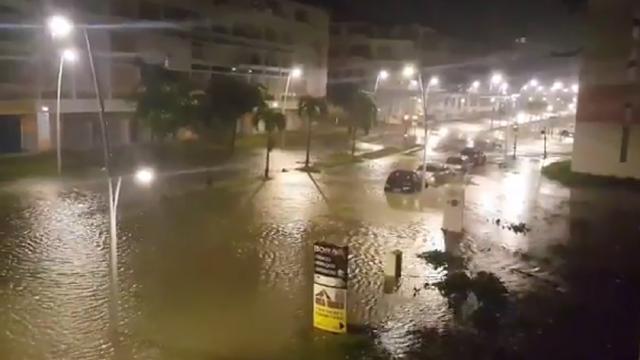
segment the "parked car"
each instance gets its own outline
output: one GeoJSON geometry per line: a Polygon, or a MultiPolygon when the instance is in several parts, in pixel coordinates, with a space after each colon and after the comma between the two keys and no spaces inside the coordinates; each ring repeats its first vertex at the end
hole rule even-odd
{"type": "Polygon", "coordinates": [[[457,172],[466,172],[471,169],[473,165],[471,161],[468,157],[462,156],[452,156],[448,157],[445,163],[448,168],[452,171],[457,172]]]}
{"type": "Polygon", "coordinates": [[[475,148],[468,147],[463,149],[460,153],[461,156],[466,157],[472,162],[474,166],[480,166],[485,164],[487,159],[486,155],[481,151],[475,148]]]}
{"type": "Polygon", "coordinates": [[[414,171],[408,170],[394,170],[388,177],[386,181],[385,188],[385,192],[392,192],[413,193],[421,191],[422,184],[420,175],[414,171]]]}
{"type": "Polygon", "coordinates": [[[568,130],[565,129],[560,132],[560,136],[562,137],[569,138],[573,138],[573,133],[568,130]]]}
{"type": "MultiPolygon", "coordinates": [[[[455,176],[454,172],[448,167],[444,163],[433,162],[427,163],[426,172],[426,184],[442,184],[447,182],[455,176]]],[[[420,176],[424,167],[421,164],[416,170],[416,171],[420,176]]]]}

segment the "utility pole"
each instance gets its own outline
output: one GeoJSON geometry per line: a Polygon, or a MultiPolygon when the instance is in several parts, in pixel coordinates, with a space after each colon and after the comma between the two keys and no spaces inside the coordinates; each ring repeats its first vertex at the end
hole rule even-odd
{"type": "Polygon", "coordinates": [[[544,150],[543,155],[543,159],[547,159],[547,130],[546,128],[542,130],[541,133],[543,136],[544,150]]]}
{"type": "Polygon", "coordinates": [[[515,160],[517,156],[517,149],[518,133],[519,129],[517,124],[516,124],[514,125],[513,126],[514,137],[513,150],[513,159],[515,160]]]}

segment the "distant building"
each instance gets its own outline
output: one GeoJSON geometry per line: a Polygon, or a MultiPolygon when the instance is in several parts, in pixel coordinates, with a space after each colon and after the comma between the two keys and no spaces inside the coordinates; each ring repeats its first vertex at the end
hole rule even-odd
{"type": "Polygon", "coordinates": [[[578,99],[575,140],[572,166],[574,171],[593,174],[640,179],[640,75],[638,66],[640,61],[640,2],[633,0],[591,0],[589,4],[589,25],[591,37],[587,41],[580,78],[580,91],[578,99]]]}
{"type": "MultiPolygon", "coordinates": [[[[28,21],[41,25],[47,20],[31,14],[51,14],[62,11],[77,23],[87,22],[93,26],[89,31],[96,58],[96,65],[110,125],[111,138],[116,146],[137,140],[142,133],[131,120],[134,104],[126,100],[140,83],[137,62],[160,64],[204,86],[211,75],[217,73],[240,77],[250,82],[264,84],[280,105],[292,113],[299,95],[324,96],[326,91],[329,41],[329,15],[322,9],[287,0],[115,0],[74,2],[74,7],[52,7],[42,10],[42,3],[17,0],[6,0],[0,8],[0,19],[4,23],[23,24],[28,21]],[[281,102],[287,77],[294,66],[303,69],[303,76],[291,83],[289,100],[286,105],[281,102]]],[[[55,143],[55,103],[60,44],[49,36],[42,27],[20,27],[14,30],[0,28],[0,152],[49,150],[55,143]]],[[[97,106],[82,37],[76,32],[74,39],[66,43],[81,51],[78,63],[65,65],[62,88],[63,148],[86,149],[100,145],[100,133],[96,115],[97,106]]],[[[251,126],[242,123],[239,128],[244,132],[251,126]]],[[[291,127],[299,126],[292,115],[291,127]]]]}
{"type": "MultiPolygon", "coordinates": [[[[408,63],[421,68],[427,82],[430,76],[440,75],[441,68],[461,63],[478,53],[478,47],[443,35],[428,27],[415,24],[391,26],[383,26],[360,22],[333,22],[330,29],[329,76],[329,86],[340,86],[344,84],[353,84],[375,96],[380,109],[379,118],[388,122],[399,122],[418,115],[422,112],[421,105],[417,106],[419,95],[419,86],[414,79],[406,79],[401,76],[402,70],[408,63]]],[[[472,111],[479,102],[474,95],[464,96],[469,99],[462,100],[458,90],[450,92],[446,91],[451,84],[441,87],[433,87],[428,100],[430,117],[441,119],[452,119],[472,111]]]]}

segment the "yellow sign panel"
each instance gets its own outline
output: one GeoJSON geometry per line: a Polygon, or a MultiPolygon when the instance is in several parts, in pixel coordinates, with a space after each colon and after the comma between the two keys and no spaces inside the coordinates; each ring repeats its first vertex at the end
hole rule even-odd
{"type": "Polygon", "coordinates": [[[346,333],[347,329],[346,296],[346,289],[331,287],[315,283],[314,286],[314,296],[313,317],[314,327],[323,330],[335,333],[346,333]]]}

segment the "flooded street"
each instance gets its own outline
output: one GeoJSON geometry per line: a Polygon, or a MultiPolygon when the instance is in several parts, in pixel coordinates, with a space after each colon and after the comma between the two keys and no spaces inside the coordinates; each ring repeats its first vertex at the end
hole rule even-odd
{"type": "MultiPolygon", "coordinates": [[[[124,359],[303,359],[311,351],[319,359],[343,359],[338,337],[311,330],[313,242],[324,241],[350,246],[348,306],[349,327],[372,326],[381,344],[391,355],[402,357],[420,341],[413,334],[423,328],[443,328],[453,320],[446,301],[435,288],[423,288],[424,283],[436,281],[443,276],[416,255],[434,249],[468,256],[471,269],[490,271],[502,278],[509,290],[517,294],[545,285],[571,291],[551,250],[570,244],[578,236],[606,237],[611,225],[600,225],[599,219],[608,217],[611,209],[638,216],[639,196],[622,192],[615,195],[587,190],[573,191],[540,177],[540,161],[526,158],[503,170],[493,163],[466,177],[465,239],[456,243],[444,238],[441,228],[444,187],[430,188],[424,195],[385,195],[383,185],[388,173],[396,168],[415,168],[421,159],[410,155],[396,155],[355,165],[331,168],[315,175],[294,171],[300,153],[275,152],[274,179],[265,183],[259,179],[261,155],[238,166],[225,166],[208,172],[165,176],[150,188],[139,188],[125,178],[119,222],[119,265],[120,293],[118,339],[109,338],[109,302],[108,213],[104,182],[69,185],[50,181],[14,183],[0,191],[0,345],[1,359],[103,359],[113,357],[124,359]],[[383,256],[396,249],[403,250],[402,280],[390,295],[384,292],[383,256]],[[519,235],[504,226],[524,221],[532,231],[519,235]],[[597,199],[600,212],[593,211],[597,199]]],[[[620,217],[620,229],[633,230],[627,219],[620,217]]]]}

